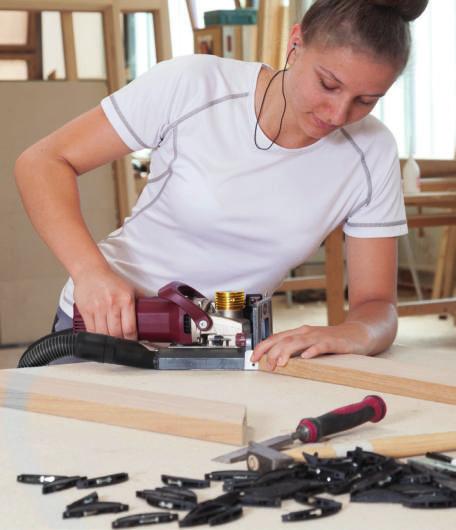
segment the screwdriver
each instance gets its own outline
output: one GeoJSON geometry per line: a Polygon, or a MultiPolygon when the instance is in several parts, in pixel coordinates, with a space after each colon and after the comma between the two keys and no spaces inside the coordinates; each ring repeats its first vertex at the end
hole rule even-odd
{"type": "MultiPolygon", "coordinates": [[[[274,437],[260,442],[261,445],[278,450],[291,444],[296,440],[306,443],[314,443],[329,435],[350,429],[369,421],[375,423],[380,421],[386,415],[386,405],[384,401],[380,396],[374,395],[369,395],[359,402],[338,408],[320,416],[313,418],[305,418],[301,419],[295,431],[288,434],[274,437]]],[[[218,457],[212,460],[224,463],[235,463],[246,459],[249,450],[248,446],[218,457]]]]}

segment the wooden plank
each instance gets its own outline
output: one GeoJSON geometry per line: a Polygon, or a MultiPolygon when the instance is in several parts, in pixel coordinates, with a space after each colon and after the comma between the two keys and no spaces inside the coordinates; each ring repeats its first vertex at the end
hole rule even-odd
{"type": "Polygon", "coordinates": [[[282,283],[277,289],[277,291],[296,291],[308,289],[326,289],[326,277],[322,275],[314,275],[312,276],[301,276],[289,278],[285,279],[282,283]]]}
{"type": "Polygon", "coordinates": [[[0,10],[16,10],[39,11],[100,11],[112,4],[113,0],[32,0],[0,0],[0,10]]]}
{"type": "Polygon", "coordinates": [[[418,165],[420,166],[421,174],[423,177],[429,176],[433,176],[442,177],[446,175],[456,175],[456,160],[433,160],[417,159],[418,165]]]}
{"type": "MultiPolygon", "coordinates": [[[[439,177],[425,178],[421,180],[421,191],[447,191],[456,190],[456,177],[452,176],[446,177],[439,177]]],[[[455,173],[456,175],[456,168],[455,173]]]]}
{"type": "Polygon", "coordinates": [[[450,226],[445,226],[441,235],[439,245],[439,249],[437,261],[435,269],[432,293],[432,299],[436,299],[441,298],[443,290],[443,284],[445,268],[446,257],[448,250],[449,234],[450,226]]]}
{"type": "Polygon", "coordinates": [[[45,11],[49,10],[54,11],[101,11],[110,5],[117,4],[122,11],[129,12],[148,12],[158,9],[162,9],[165,5],[165,0],[0,0],[0,9],[9,10],[45,11]]]}
{"type": "MultiPolygon", "coordinates": [[[[120,11],[118,7],[112,5],[103,10],[103,28],[108,89],[110,93],[114,92],[126,84],[126,80],[122,40],[120,28],[120,11]]],[[[113,166],[116,184],[116,192],[119,217],[119,227],[123,222],[124,218],[128,216],[136,199],[134,179],[129,157],[124,157],[113,162],[113,166]]]]}
{"type": "Polygon", "coordinates": [[[445,213],[424,214],[412,215],[407,215],[407,223],[410,229],[411,228],[452,225],[456,224],[456,213],[449,212],[445,213]]]}
{"type": "MultiPolygon", "coordinates": [[[[290,360],[287,366],[276,369],[273,374],[284,375],[360,388],[445,403],[456,404],[456,382],[453,374],[392,360],[376,357],[345,354],[346,355],[329,355],[307,360],[296,358],[290,360]]],[[[260,370],[270,372],[267,368],[266,359],[261,359],[260,364],[260,370]]]]}
{"type": "Polygon", "coordinates": [[[236,445],[241,445],[245,442],[246,426],[246,411],[243,405],[173,395],[85,382],[80,382],[26,373],[23,369],[0,371],[0,403],[3,407],[125,427],[236,445]]]}
{"type": "Polygon", "coordinates": [[[444,279],[442,295],[444,297],[449,297],[453,296],[454,292],[455,276],[454,276],[456,260],[456,226],[449,227],[447,251],[446,253],[444,267],[444,279]]]}
{"type": "Polygon", "coordinates": [[[283,67],[281,63],[284,62],[280,57],[281,25],[281,16],[282,0],[260,0],[258,11],[258,61],[268,64],[277,69],[283,67]]]}
{"type": "MultiPolygon", "coordinates": [[[[421,171],[421,177],[425,179],[435,177],[456,176],[456,160],[450,159],[445,160],[427,159],[416,159],[421,171]]],[[[400,162],[401,170],[408,159],[401,159],[400,162]]]]}
{"type": "Polygon", "coordinates": [[[280,15],[278,22],[279,41],[278,60],[280,69],[284,67],[287,56],[287,49],[290,31],[289,14],[289,6],[282,3],[279,13],[280,15]]]}
{"type": "Polygon", "coordinates": [[[456,207],[456,191],[421,191],[421,192],[410,194],[405,194],[404,198],[406,206],[415,206],[438,207],[456,207]]]}
{"type": "Polygon", "coordinates": [[[169,14],[168,6],[166,2],[162,3],[162,7],[153,11],[155,37],[156,57],[158,62],[172,58],[172,51],[171,36],[169,14]]]}
{"type": "Polygon", "coordinates": [[[149,12],[163,9],[168,10],[167,0],[111,0],[113,1],[117,1],[119,8],[122,12],[149,12]]]}
{"type": "Polygon", "coordinates": [[[186,3],[190,21],[193,32],[194,31],[198,29],[197,16],[196,8],[193,0],[186,0],[186,3]]]}
{"type": "Polygon", "coordinates": [[[60,12],[61,19],[65,65],[66,79],[72,81],[78,79],[76,53],[73,20],[73,14],[70,12],[60,12]]]}
{"type": "Polygon", "coordinates": [[[439,314],[443,313],[456,314],[456,297],[450,298],[441,298],[434,300],[425,300],[399,303],[397,307],[399,316],[413,316],[429,314],[439,314]]]}

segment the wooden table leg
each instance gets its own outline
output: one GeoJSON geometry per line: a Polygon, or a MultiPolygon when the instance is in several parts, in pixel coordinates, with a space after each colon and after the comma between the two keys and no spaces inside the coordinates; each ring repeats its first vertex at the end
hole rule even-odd
{"type": "Polygon", "coordinates": [[[326,282],[327,312],[329,325],[335,325],[343,322],[345,318],[344,301],[344,289],[345,285],[344,274],[344,248],[342,227],[340,226],[333,231],[327,238],[325,242],[325,260],[326,282]]]}
{"type": "Polygon", "coordinates": [[[439,252],[434,277],[432,295],[432,299],[437,299],[442,297],[443,285],[444,278],[446,257],[448,251],[449,235],[450,226],[445,226],[441,235],[439,247],[439,252]]]}
{"type": "Polygon", "coordinates": [[[453,225],[449,227],[448,242],[448,247],[446,255],[445,263],[445,267],[443,287],[443,297],[452,297],[454,292],[454,277],[456,254],[456,226],[453,225]]]}
{"type": "MultiPolygon", "coordinates": [[[[453,225],[449,227],[448,242],[448,248],[445,263],[443,287],[443,291],[442,296],[445,298],[453,298],[455,285],[454,278],[456,263],[456,226],[453,225]]],[[[451,313],[455,327],[456,325],[456,310],[451,313]]]]}

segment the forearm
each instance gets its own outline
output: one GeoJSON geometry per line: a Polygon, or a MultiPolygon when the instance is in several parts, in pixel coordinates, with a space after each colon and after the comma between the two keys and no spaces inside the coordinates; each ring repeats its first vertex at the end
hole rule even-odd
{"type": "Polygon", "coordinates": [[[361,333],[365,335],[365,341],[361,351],[355,353],[367,355],[373,355],[381,352],[387,349],[393,342],[397,332],[398,321],[396,308],[394,304],[386,301],[379,300],[362,303],[355,308],[350,309],[344,322],[341,326],[350,326],[359,327],[361,333]]]}
{"type": "Polygon", "coordinates": [[[15,170],[16,181],[26,210],[35,228],[41,237],[74,279],[88,270],[95,268],[101,269],[108,267],[107,263],[90,234],[81,214],[76,172],[66,161],[46,152],[46,141],[42,141],[23,153],[16,163],[15,170]]]}

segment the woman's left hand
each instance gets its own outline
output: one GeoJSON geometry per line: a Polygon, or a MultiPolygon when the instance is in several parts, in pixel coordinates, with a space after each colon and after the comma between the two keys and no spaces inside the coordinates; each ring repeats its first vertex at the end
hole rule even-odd
{"type": "Polygon", "coordinates": [[[347,354],[368,354],[370,350],[370,335],[369,326],[361,322],[355,321],[350,321],[334,326],[314,326],[306,325],[290,330],[275,334],[264,340],[255,347],[251,358],[252,362],[258,362],[263,356],[267,356],[267,365],[271,370],[286,365],[291,357],[300,356],[307,359],[326,353],[347,354]]]}

